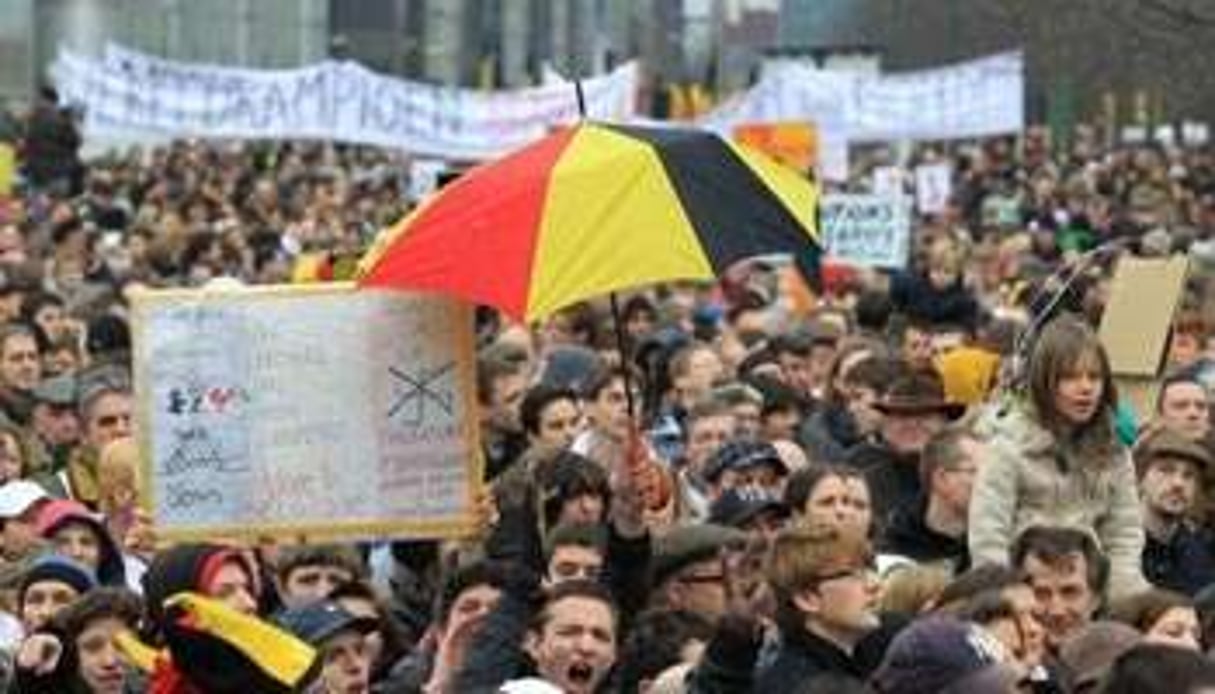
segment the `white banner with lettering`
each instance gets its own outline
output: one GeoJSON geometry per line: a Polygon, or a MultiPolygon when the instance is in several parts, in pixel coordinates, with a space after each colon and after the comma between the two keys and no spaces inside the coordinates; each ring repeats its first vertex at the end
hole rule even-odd
{"type": "MultiPolygon", "coordinates": [[[[291,70],[257,70],[175,62],[110,44],[102,61],[63,51],[51,71],[63,98],[86,108],[85,128],[88,135],[241,138],[317,138],[398,148],[423,156],[475,160],[492,158],[542,136],[551,126],[574,121],[580,116],[572,83],[514,90],[483,91],[442,86],[383,76],[351,61],[328,61],[291,70]]],[[[628,63],[607,74],[582,82],[589,118],[622,121],[634,117],[638,74],[637,63],[628,63]]]]}
{"type": "Polygon", "coordinates": [[[754,88],[703,117],[702,124],[720,131],[730,131],[736,124],[772,121],[811,121],[827,131],[843,133],[849,141],[858,142],[911,139],[951,139],[997,135],[1020,131],[1024,125],[1024,61],[1021,52],[1010,52],[934,69],[877,75],[848,71],[822,70],[799,64],[789,64],[770,70],[754,88]]]}

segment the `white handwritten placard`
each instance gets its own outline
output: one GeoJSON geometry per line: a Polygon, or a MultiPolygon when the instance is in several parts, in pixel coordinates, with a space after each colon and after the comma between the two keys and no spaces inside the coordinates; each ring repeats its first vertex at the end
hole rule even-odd
{"type": "Polygon", "coordinates": [[[821,206],[821,229],[828,257],[839,262],[864,267],[900,268],[907,265],[910,248],[911,216],[911,200],[906,196],[899,196],[829,194],[824,196],[821,206]]]}
{"type": "Polygon", "coordinates": [[[951,170],[949,163],[940,162],[925,164],[915,167],[916,204],[918,211],[922,214],[938,214],[946,210],[952,193],[951,170]]]}
{"type": "Polygon", "coordinates": [[[194,291],[140,292],[134,300],[137,396],[144,467],[144,499],[161,536],[176,539],[230,537],[448,537],[466,534],[471,529],[473,497],[481,474],[474,403],[472,316],[467,307],[437,296],[353,289],[347,285],[194,291]]]}

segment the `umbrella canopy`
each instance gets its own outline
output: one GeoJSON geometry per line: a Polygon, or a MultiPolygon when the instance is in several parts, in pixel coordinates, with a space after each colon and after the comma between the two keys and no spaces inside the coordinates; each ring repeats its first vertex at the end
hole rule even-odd
{"type": "Polygon", "coordinates": [[[689,129],[638,127],[586,122],[560,129],[521,150],[466,173],[380,236],[361,264],[360,285],[441,291],[498,308],[518,320],[537,320],[578,301],[617,290],[674,279],[711,279],[742,258],[773,253],[801,253],[814,251],[817,192],[808,179],[758,153],[706,132],[689,129]]]}

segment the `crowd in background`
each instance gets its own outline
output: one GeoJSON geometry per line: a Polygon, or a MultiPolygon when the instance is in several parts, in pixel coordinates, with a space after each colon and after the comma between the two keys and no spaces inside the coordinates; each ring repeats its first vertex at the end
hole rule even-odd
{"type": "Polygon", "coordinates": [[[133,404],[128,299],[138,289],[349,278],[362,248],[408,210],[408,155],[327,143],[177,142],[81,159],[78,126],[47,90],[31,113],[0,121],[0,139],[17,148],[22,171],[14,194],[0,203],[0,637],[11,691],[82,692],[999,692],[1196,692],[1215,685],[1215,667],[1204,654],[1215,645],[1215,452],[1209,411],[1215,354],[1215,160],[1209,147],[1113,146],[1083,126],[1062,142],[1033,127],[1017,137],[918,146],[905,162],[880,147],[855,153],[853,178],[837,188],[864,191],[876,166],[949,161],[954,185],[946,211],[916,218],[909,268],[892,272],[766,259],[742,263],[714,284],[685,282],[638,289],[623,302],[624,355],[605,304],[579,304],[534,327],[512,324],[488,309],[477,311],[477,401],[488,491],[479,507],[479,535],[459,542],[386,539],[340,545],[161,543],[137,502],[141,481],[133,404]],[[1107,351],[1096,335],[1118,258],[1176,255],[1192,259],[1153,404],[1137,412],[1117,394],[1107,351]]]}

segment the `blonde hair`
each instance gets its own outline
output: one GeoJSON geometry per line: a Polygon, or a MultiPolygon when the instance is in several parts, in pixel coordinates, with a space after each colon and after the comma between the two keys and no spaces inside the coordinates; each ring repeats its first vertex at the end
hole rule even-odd
{"type": "Polygon", "coordinates": [[[931,607],[950,579],[949,571],[941,565],[928,564],[901,567],[891,572],[883,581],[879,601],[880,611],[908,614],[918,614],[931,607]]]}
{"type": "Polygon", "coordinates": [[[111,442],[101,449],[97,467],[97,480],[100,510],[105,513],[128,506],[138,498],[141,486],[140,473],[140,451],[134,439],[130,437],[124,437],[111,442]]]}
{"type": "Polygon", "coordinates": [[[798,613],[793,600],[798,594],[813,587],[825,576],[854,567],[860,562],[868,562],[871,557],[871,548],[868,539],[862,533],[821,525],[795,525],[782,530],[773,541],[766,568],[767,579],[776,599],[778,616],[791,617],[798,613]]]}

